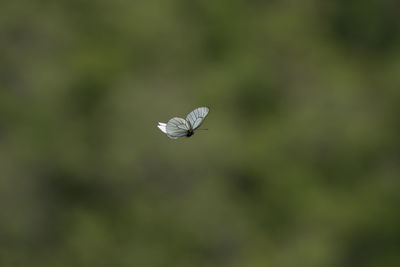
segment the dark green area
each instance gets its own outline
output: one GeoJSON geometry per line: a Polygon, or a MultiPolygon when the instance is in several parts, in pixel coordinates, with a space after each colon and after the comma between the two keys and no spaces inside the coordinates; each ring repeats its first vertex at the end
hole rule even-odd
{"type": "Polygon", "coordinates": [[[0,266],[61,266],[174,266],[247,266],[256,267],[301,266],[376,267],[400,265],[400,36],[399,3],[395,1],[253,1],[171,0],[161,1],[5,0],[0,6],[0,266]],[[199,131],[192,137],[171,141],[156,128],[157,122],[164,122],[175,116],[184,117],[193,109],[204,104],[211,108],[203,127],[209,131],[199,131]]]}

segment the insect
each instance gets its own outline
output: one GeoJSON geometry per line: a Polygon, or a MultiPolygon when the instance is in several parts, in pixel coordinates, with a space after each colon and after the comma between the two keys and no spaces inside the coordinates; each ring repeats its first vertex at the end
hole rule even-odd
{"type": "Polygon", "coordinates": [[[195,130],[200,126],[209,112],[209,107],[199,107],[194,110],[187,115],[186,119],[175,117],[171,119],[166,123],[159,122],[157,127],[171,139],[176,139],[179,137],[185,136],[189,137],[193,135],[195,130]]]}

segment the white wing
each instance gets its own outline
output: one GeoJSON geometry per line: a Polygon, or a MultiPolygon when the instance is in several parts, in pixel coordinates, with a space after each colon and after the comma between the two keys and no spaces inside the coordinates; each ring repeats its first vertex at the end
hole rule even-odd
{"type": "Polygon", "coordinates": [[[199,107],[194,110],[187,115],[186,119],[190,124],[191,125],[193,130],[194,130],[200,126],[204,119],[208,114],[209,112],[209,108],[207,107],[199,107]]]}
{"type": "Polygon", "coordinates": [[[169,138],[175,139],[179,137],[186,136],[187,134],[187,132],[190,128],[190,126],[187,121],[181,118],[175,117],[171,119],[170,119],[166,125],[166,133],[169,138]]]}
{"type": "Polygon", "coordinates": [[[157,127],[164,133],[168,133],[166,131],[166,123],[163,123],[159,122],[157,127]]]}

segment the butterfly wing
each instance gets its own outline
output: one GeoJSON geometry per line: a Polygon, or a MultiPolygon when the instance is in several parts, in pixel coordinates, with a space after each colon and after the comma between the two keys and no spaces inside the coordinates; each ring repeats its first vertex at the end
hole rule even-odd
{"type": "Polygon", "coordinates": [[[179,137],[186,136],[187,134],[187,132],[190,128],[190,126],[186,120],[181,118],[175,117],[171,119],[170,119],[166,125],[166,133],[169,138],[175,139],[179,137]]]}
{"type": "Polygon", "coordinates": [[[157,127],[164,133],[168,133],[166,131],[166,123],[163,123],[159,122],[157,127]]]}
{"type": "Polygon", "coordinates": [[[207,107],[199,107],[194,110],[187,115],[186,119],[190,124],[191,125],[193,130],[197,129],[201,124],[209,112],[209,108],[207,107]]]}

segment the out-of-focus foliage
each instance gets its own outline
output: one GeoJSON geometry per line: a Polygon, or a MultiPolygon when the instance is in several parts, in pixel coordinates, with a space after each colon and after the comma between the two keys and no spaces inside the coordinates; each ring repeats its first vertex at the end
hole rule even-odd
{"type": "Polygon", "coordinates": [[[0,266],[175,266],[250,266],[255,267],[278,266],[398,266],[400,262],[400,119],[400,38],[399,2],[388,0],[321,1],[165,0],[128,1],[44,0],[2,0],[0,8],[0,266]],[[156,128],[156,123],[177,116],[184,117],[194,107],[208,105],[211,111],[203,126],[210,131],[199,131],[190,139],[170,140],[156,128]]]}

